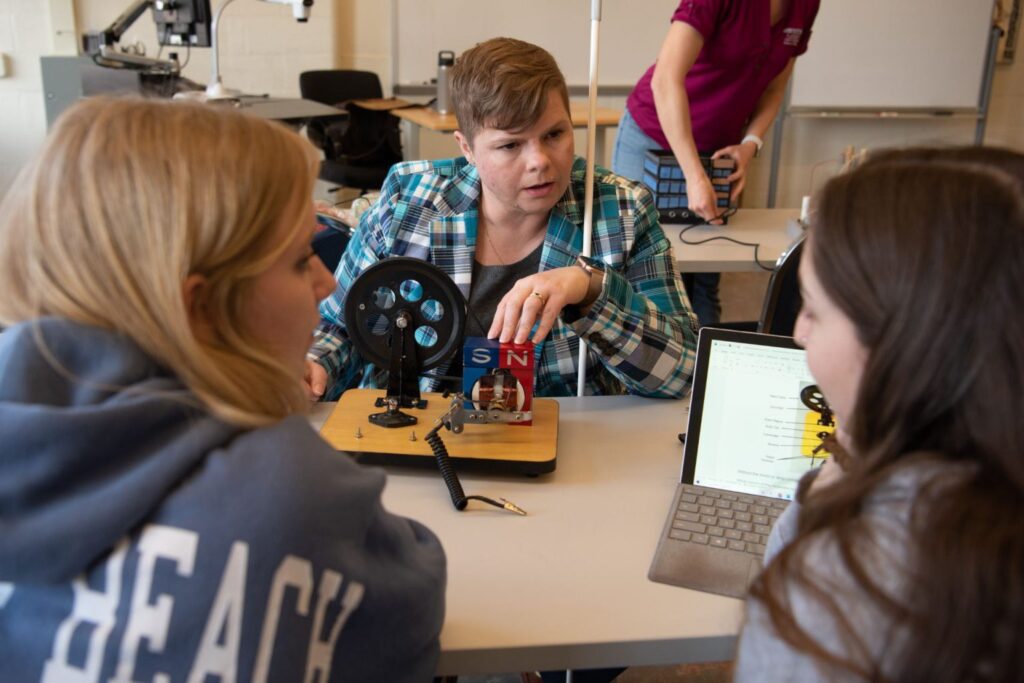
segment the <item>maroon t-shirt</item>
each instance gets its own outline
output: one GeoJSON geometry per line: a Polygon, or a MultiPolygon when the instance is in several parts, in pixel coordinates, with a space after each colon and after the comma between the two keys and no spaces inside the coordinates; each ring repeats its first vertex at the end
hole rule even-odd
{"type": "MultiPolygon", "coordinates": [[[[769,83],[784,69],[789,59],[805,53],[820,0],[791,0],[787,14],[771,27],[770,0],[682,0],[672,17],[672,21],[683,21],[694,27],[703,37],[705,43],[685,79],[685,87],[688,95],[694,140],[698,150],[709,153],[741,141],[747,123],[769,83]]],[[[627,108],[640,128],[665,148],[669,145],[658,120],[651,85],[654,65],[639,80],[627,101],[627,108]]]]}

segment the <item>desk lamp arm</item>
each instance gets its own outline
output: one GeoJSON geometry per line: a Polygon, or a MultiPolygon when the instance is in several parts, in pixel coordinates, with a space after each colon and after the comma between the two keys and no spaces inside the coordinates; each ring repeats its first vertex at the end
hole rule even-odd
{"type": "Polygon", "coordinates": [[[112,68],[127,68],[145,70],[155,73],[178,73],[178,66],[176,62],[152,58],[137,54],[125,52],[115,48],[121,38],[146,10],[153,6],[161,8],[164,0],[136,0],[104,30],[85,33],[82,38],[82,51],[92,58],[97,65],[112,68]]]}
{"type": "MultiPolygon", "coordinates": [[[[224,10],[233,0],[224,0],[218,8],[214,16],[211,26],[211,47],[212,51],[211,70],[211,77],[206,92],[207,98],[212,99],[235,97],[238,93],[225,88],[221,79],[219,67],[219,48],[218,33],[221,16],[224,10]]],[[[315,0],[263,0],[272,4],[283,4],[291,6],[293,16],[299,23],[306,23],[315,0]]]]}
{"type": "Polygon", "coordinates": [[[227,93],[221,80],[219,68],[219,45],[218,34],[221,17],[226,7],[235,0],[224,0],[219,6],[214,16],[211,26],[211,74],[210,81],[207,87],[207,96],[212,97],[222,97],[227,93]]]}
{"type": "Polygon", "coordinates": [[[104,44],[112,44],[118,42],[121,37],[148,8],[153,4],[153,0],[137,0],[118,17],[112,23],[108,28],[101,32],[102,36],[110,42],[104,44]]]}

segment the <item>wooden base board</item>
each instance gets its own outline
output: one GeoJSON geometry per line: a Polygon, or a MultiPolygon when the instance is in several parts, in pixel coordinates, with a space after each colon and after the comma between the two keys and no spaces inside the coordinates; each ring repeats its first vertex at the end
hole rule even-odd
{"type": "MultiPolygon", "coordinates": [[[[433,428],[436,419],[447,411],[451,400],[439,394],[423,394],[428,403],[426,409],[402,409],[406,413],[419,419],[415,426],[390,429],[369,423],[368,415],[384,411],[374,405],[377,398],[385,395],[385,390],[353,389],[344,393],[321,429],[321,435],[335,448],[355,454],[359,461],[370,464],[405,465],[435,467],[434,454],[423,436],[433,428]],[[414,433],[417,440],[409,440],[414,433]]],[[[533,426],[499,424],[467,424],[460,435],[443,429],[439,433],[455,466],[507,473],[541,474],[553,471],[556,464],[559,406],[553,399],[534,398],[533,403],[533,426]]]]}

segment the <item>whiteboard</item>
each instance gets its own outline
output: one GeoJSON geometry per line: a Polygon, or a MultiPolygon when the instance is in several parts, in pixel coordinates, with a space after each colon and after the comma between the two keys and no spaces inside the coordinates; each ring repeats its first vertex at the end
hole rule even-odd
{"type": "Polygon", "coordinates": [[[985,64],[994,3],[988,0],[822,0],[808,51],[796,62],[790,106],[817,109],[867,108],[872,109],[977,109],[985,64]]]}
{"type": "MultiPolygon", "coordinates": [[[[395,0],[392,21],[396,23],[393,49],[397,85],[423,84],[437,75],[437,55],[440,50],[451,50],[458,54],[480,42],[498,36],[512,37],[539,45],[552,53],[565,75],[569,85],[587,85],[589,78],[591,0],[395,0]]],[[[600,38],[600,84],[632,86],[654,62],[679,0],[603,0],[600,38]]]]}

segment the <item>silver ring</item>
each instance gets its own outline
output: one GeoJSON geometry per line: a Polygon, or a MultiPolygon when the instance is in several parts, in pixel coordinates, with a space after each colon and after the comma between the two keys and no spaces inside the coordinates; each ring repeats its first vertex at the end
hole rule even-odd
{"type": "Polygon", "coordinates": [[[538,298],[543,302],[546,301],[546,297],[542,294],[539,292],[535,291],[531,293],[533,294],[532,295],[538,298]]]}

